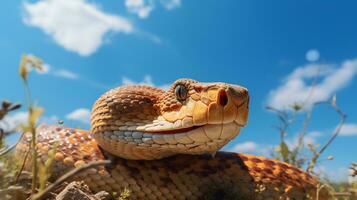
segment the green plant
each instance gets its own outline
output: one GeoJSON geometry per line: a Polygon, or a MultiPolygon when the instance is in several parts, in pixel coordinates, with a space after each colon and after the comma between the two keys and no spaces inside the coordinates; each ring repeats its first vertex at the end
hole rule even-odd
{"type": "MultiPolygon", "coordinates": [[[[28,80],[28,76],[29,72],[33,69],[43,71],[44,69],[42,60],[34,56],[30,55],[24,54],[21,59],[19,67],[19,73],[21,78],[22,78],[25,90],[26,100],[27,98],[28,114],[28,119],[26,123],[21,126],[22,131],[23,133],[30,132],[32,136],[31,139],[31,148],[32,160],[35,162],[32,162],[32,184],[31,188],[32,194],[36,193],[36,190],[38,186],[38,164],[37,160],[36,137],[36,124],[39,118],[43,112],[43,108],[36,106],[33,102],[30,89],[28,80]]],[[[24,161],[26,163],[26,157],[24,161]]]]}
{"type": "MultiPolygon", "coordinates": [[[[0,121],[2,121],[6,115],[13,111],[14,111],[20,108],[21,106],[21,104],[17,103],[13,103],[6,100],[5,100],[1,103],[0,114],[0,121]]],[[[0,156],[2,151],[3,152],[5,151],[7,147],[6,148],[4,140],[6,136],[7,135],[13,132],[13,130],[4,130],[4,128],[2,127],[0,127],[0,156]]],[[[3,126],[6,126],[6,121],[5,123],[4,121],[5,125],[3,126]]]]}
{"type": "Polygon", "coordinates": [[[129,189],[125,188],[124,189],[123,191],[122,191],[117,199],[120,200],[127,200],[130,196],[131,191],[129,189]]]}
{"type": "Polygon", "coordinates": [[[9,177],[14,174],[15,170],[14,164],[11,159],[6,159],[7,157],[6,158],[7,153],[11,151],[15,145],[9,146],[7,145],[5,141],[5,137],[15,132],[14,130],[10,129],[11,125],[7,123],[4,119],[9,113],[14,111],[20,108],[22,106],[18,103],[13,103],[6,100],[5,100],[1,103],[0,112],[0,120],[1,124],[0,131],[0,188],[3,188],[9,185],[9,177]]]}
{"type": "MultiPolygon", "coordinates": [[[[281,110],[271,107],[267,107],[267,109],[273,111],[277,116],[280,123],[276,128],[278,129],[280,137],[280,143],[275,149],[274,156],[278,159],[289,163],[301,168],[306,165],[306,172],[317,175],[314,170],[321,156],[325,151],[333,142],[339,134],[347,116],[337,105],[336,96],[334,96],[330,99],[326,101],[316,102],[312,104],[308,105],[307,104],[312,94],[315,83],[315,79],[310,93],[305,102],[301,103],[295,103],[288,109],[281,110]],[[318,144],[305,144],[304,141],[311,121],[313,110],[320,105],[327,105],[337,113],[339,117],[339,121],[337,127],[333,130],[330,138],[321,146],[318,144]],[[287,144],[286,135],[288,134],[289,126],[297,125],[299,128],[297,141],[295,145],[290,147],[287,144]],[[301,123],[296,119],[300,116],[304,116],[301,123]],[[308,157],[303,155],[306,151],[310,153],[308,157]]],[[[317,188],[316,199],[319,199],[320,191],[323,189],[327,189],[335,200],[347,200],[356,198],[357,192],[354,188],[354,184],[342,183],[332,183],[326,178],[320,177],[322,181],[318,184],[317,188]]],[[[326,159],[333,160],[333,156],[330,156],[326,159]]],[[[350,166],[353,170],[353,165],[350,166]]]]}
{"type": "Polygon", "coordinates": [[[328,101],[317,102],[311,105],[309,108],[305,109],[305,104],[298,104],[296,103],[290,106],[291,109],[283,110],[279,110],[275,108],[271,107],[266,108],[270,110],[277,114],[280,124],[277,128],[279,130],[280,138],[280,144],[276,147],[275,151],[275,155],[277,159],[287,162],[296,166],[300,168],[307,164],[307,171],[312,173],[315,166],[318,160],[321,155],[331,144],[339,134],[342,127],[344,123],[346,118],[346,114],[337,106],[336,100],[336,96],[334,96],[328,101]],[[318,144],[304,144],[304,139],[307,133],[310,123],[312,114],[314,107],[322,104],[326,104],[333,108],[340,117],[340,121],[331,136],[320,149],[318,144]],[[302,124],[300,124],[297,143],[295,146],[291,147],[287,146],[286,137],[288,128],[292,125],[299,125],[296,119],[299,114],[303,115],[304,117],[302,124]],[[310,158],[302,157],[302,151],[307,149],[310,153],[310,158]]]}
{"type": "MultiPolygon", "coordinates": [[[[20,177],[23,173],[29,154],[31,154],[32,175],[31,182],[31,199],[40,199],[47,195],[51,191],[57,187],[65,181],[81,171],[101,165],[109,164],[111,162],[107,160],[101,161],[94,161],[78,168],[73,169],[62,176],[55,182],[47,186],[48,180],[52,174],[52,170],[55,160],[55,156],[57,148],[57,143],[48,152],[47,160],[43,161],[38,159],[36,133],[37,123],[44,110],[40,107],[34,104],[32,98],[28,80],[29,72],[34,69],[41,71],[43,70],[43,63],[41,59],[32,55],[28,55],[24,54],[21,58],[19,69],[19,73],[24,85],[27,106],[28,116],[27,121],[19,127],[21,132],[23,133],[21,137],[26,133],[30,133],[31,135],[30,147],[23,160],[20,169],[17,174],[14,183],[11,181],[7,182],[6,185],[2,184],[0,190],[0,195],[5,192],[5,194],[8,192],[13,193],[14,191],[10,189],[1,190],[1,188],[7,187],[12,184],[18,184],[20,177]]],[[[9,112],[19,108],[21,104],[14,104],[4,101],[0,110],[0,122],[9,112]]],[[[3,140],[6,133],[0,128],[0,146],[0,159],[11,149],[16,146],[16,144],[8,148],[3,147],[3,140]]],[[[14,169],[3,171],[2,172],[3,166],[0,161],[0,172],[1,184],[3,179],[2,176],[6,176],[10,175],[14,178],[14,169]]],[[[120,198],[124,199],[128,198],[130,194],[130,190],[124,190],[121,194],[120,198]]],[[[14,193],[20,193],[27,196],[26,188],[21,187],[14,193]]],[[[23,196],[22,195],[21,199],[28,198],[23,196]]]]}

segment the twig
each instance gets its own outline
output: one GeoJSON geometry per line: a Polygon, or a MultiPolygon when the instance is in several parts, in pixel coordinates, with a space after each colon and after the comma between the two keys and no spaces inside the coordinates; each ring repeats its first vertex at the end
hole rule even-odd
{"type": "Polygon", "coordinates": [[[321,102],[317,102],[314,104],[328,103],[332,106],[339,115],[340,117],[340,121],[337,127],[334,131],[331,137],[322,147],[310,160],[307,167],[306,171],[308,172],[312,172],[313,169],[317,160],[320,156],[334,140],[339,134],[343,125],[345,122],[347,115],[344,113],[342,111],[337,105],[335,101],[335,97],[333,97],[333,99],[329,101],[321,102]]]}
{"type": "Polygon", "coordinates": [[[29,148],[25,155],[25,157],[23,161],[20,169],[18,173],[17,174],[15,181],[15,185],[17,183],[19,178],[21,174],[24,169],[27,159],[31,149],[29,148]]]}
{"type": "Polygon", "coordinates": [[[313,94],[316,88],[318,78],[321,71],[321,66],[319,66],[315,75],[314,74],[314,78],[311,84],[311,88],[308,95],[305,100],[306,101],[302,102],[301,107],[303,108],[307,105],[313,94]]]}
{"type": "Polygon", "coordinates": [[[321,149],[320,148],[319,154],[322,154],[325,150],[333,141],[338,135],[340,132],[342,127],[345,122],[347,115],[342,112],[337,106],[338,105],[332,105],[333,107],[340,116],[340,122],[335,130],[333,135],[321,149]]]}
{"type": "Polygon", "coordinates": [[[316,200],[319,200],[320,198],[320,193],[321,189],[322,189],[326,186],[324,184],[320,184],[320,182],[317,186],[316,196],[316,200]]]}
{"type": "Polygon", "coordinates": [[[4,130],[0,127],[0,147],[4,146],[3,145],[3,138],[5,134],[4,130]]]}
{"type": "MultiPolygon", "coordinates": [[[[17,174],[15,181],[15,185],[17,183],[20,176],[25,166],[30,150],[30,147],[26,152],[25,157],[23,161],[20,169],[18,173],[17,174]]],[[[22,133],[19,139],[16,144],[16,145],[23,139],[24,135],[24,133],[22,133]]]]}
{"type": "Polygon", "coordinates": [[[104,165],[110,164],[112,162],[109,160],[104,160],[100,161],[94,161],[89,163],[73,169],[62,176],[53,183],[46,188],[42,191],[32,197],[32,200],[38,200],[44,197],[45,197],[45,195],[52,191],[52,190],[65,181],[75,175],[87,169],[99,166],[104,165]]]}
{"type": "Polygon", "coordinates": [[[311,85],[311,88],[308,95],[305,100],[301,103],[300,104],[296,103],[295,103],[293,107],[294,113],[294,120],[298,111],[304,109],[306,112],[305,118],[303,123],[302,128],[299,134],[298,143],[294,149],[292,150],[291,159],[292,164],[297,165],[295,166],[301,167],[301,164],[299,163],[298,156],[301,150],[304,146],[304,138],[307,131],[311,119],[312,107],[315,106],[314,103],[310,109],[305,109],[308,104],[313,94],[316,87],[319,74],[321,70],[321,67],[318,67],[318,69],[315,75],[311,85]]]}
{"type": "MultiPolygon", "coordinates": [[[[31,187],[32,187],[32,192],[34,195],[37,185],[37,179],[38,169],[37,156],[36,141],[36,132],[35,127],[32,126],[31,129],[32,137],[31,142],[31,146],[30,150],[32,151],[32,158],[33,162],[32,167],[32,171],[33,175],[31,187]]],[[[26,163],[26,160],[25,161],[26,163]]]]}
{"type": "Polygon", "coordinates": [[[356,177],[357,175],[357,163],[352,163],[349,169],[351,170],[351,172],[350,176],[352,177],[356,177]]]}
{"type": "Polygon", "coordinates": [[[0,151],[0,157],[4,155],[10,151],[15,147],[17,147],[15,146],[19,143],[17,141],[16,143],[5,149],[5,148],[1,150],[0,151]]]}
{"type": "Polygon", "coordinates": [[[297,166],[300,167],[304,163],[301,163],[298,157],[300,155],[300,151],[305,147],[304,140],[306,134],[311,120],[312,109],[306,111],[304,121],[301,129],[298,135],[298,142],[294,149],[292,150],[291,161],[294,163],[291,163],[297,166]]]}

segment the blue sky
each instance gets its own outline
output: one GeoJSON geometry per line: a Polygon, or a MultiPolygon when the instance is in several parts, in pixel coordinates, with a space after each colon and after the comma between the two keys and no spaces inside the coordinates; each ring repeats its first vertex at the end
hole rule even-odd
{"type": "MultiPolygon", "coordinates": [[[[26,1],[3,0],[1,9],[0,56],[1,70],[0,99],[24,102],[22,83],[18,76],[18,63],[22,53],[29,53],[41,57],[49,70],[44,74],[35,73],[31,74],[30,81],[32,92],[38,104],[46,108],[44,120],[49,122],[64,119],[66,125],[87,127],[88,112],[96,98],[109,88],[128,83],[142,83],[165,87],[178,78],[186,77],[204,81],[217,81],[243,85],[249,89],[251,97],[251,108],[249,124],[225,149],[266,155],[270,146],[278,144],[279,138],[278,132],[272,127],[278,122],[275,116],[265,109],[266,104],[281,108],[296,101],[303,101],[309,96],[310,86],[314,77],[318,76],[314,94],[309,98],[310,102],[324,100],[337,93],[337,101],[342,110],[349,115],[343,132],[322,156],[322,170],[344,174],[334,179],[345,179],[347,167],[352,161],[356,161],[357,127],[357,79],[357,29],[355,25],[357,14],[354,9],[357,5],[356,1],[313,1],[309,0],[293,1],[240,1],[226,0],[222,1],[156,0],[149,1],[133,0],[87,1],[83,0],[63,1],[58,0],[26,1]],[[334,160],[328,161],[324,158],[333,154],[334,160]]],[[[338,117],[333,110],[326,106],[322,106],[314,110],[312,124],[309,130],[308,142],[321,143],[325,142],[338,123],[338,117]]],[[[22,121],[25,115],[22,111],[8,118],[13,121],[22,121]]],[[[292,126],[287,139],[293,144],[297,128],[292,126]]]]}

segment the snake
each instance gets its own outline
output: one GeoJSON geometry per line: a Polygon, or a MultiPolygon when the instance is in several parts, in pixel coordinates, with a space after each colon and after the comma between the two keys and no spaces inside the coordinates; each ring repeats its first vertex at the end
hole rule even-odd
{"type": "MultiPolygon", "coordinates": [[[[40,124],[36,130],[36,150],[38,154],[38,160],[44,162],[52,158],[53,162],[51,180],[55,180],[59,177],[72,169],[80,167],[91,162],[109,159],[113,162],[109,165],[91,168],[77,174],[71,179],[84,181],[93,192],[106,191],[112,193],[119,193],[125,189],[130,191],[129,199],[270,199],[328,199],[328,193],[318,189],[320,183],[318,178],[290,164],[265,157],[230,152],[218,151],[224,146],[238,136],[241,128],[247,125],[248,119],[250,97],[247,89],[242,86],[218,82],[202,82],[185,78],[176,80],[167,90],[145,85],[133,85],[121,86],[108,91],[98,98],[93,106],[90,119],[91,129],[87,130],[66,127],[62,125],[52,125],[40,124]],[[50,155],[51,149],[55,149],[55,153],[50,155]]],[[[15,151],[15,158],[21,161],[26,160],[25,168],[30,168],[32,160],[31,155],[25,158],[26,153],[30,150],[31,133],[25,133],[18,144],[15,151]]]]}

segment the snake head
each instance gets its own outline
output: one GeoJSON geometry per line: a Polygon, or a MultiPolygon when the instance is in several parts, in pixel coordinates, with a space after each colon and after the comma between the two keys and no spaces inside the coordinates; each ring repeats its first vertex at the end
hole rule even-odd
{"type": "Polygon", "coordinates": [[[248,89],[240,86],[223,83],[203,83],[188,79],[179,79],[172,85],[170,89],[161,96],[159,106],[162,115],[165,120],[173,123],[177,123],[181,120],[189,121],[189,124],[183,124],[182,127],[199,126],[210,124],[225,124],[233,122],[240,126],[244,126],[247,122],[249,101],[248,89]]]}
{"type": "Polygon", "coordinates": [[[91,119],[92,131],[99,145],[105,150],[117,156],[129,159],[157,159],[177,154],[195,154],[214,153],[239,134],[240,128],[246,125],[248,119],[249,103],[248,89],[240,86],[223,83],[204,83],[189,79],[178,79],[167,91],[147,86],[127,86],[117,88],[108,92],[98,99],[94,106],[91,119]]]}

